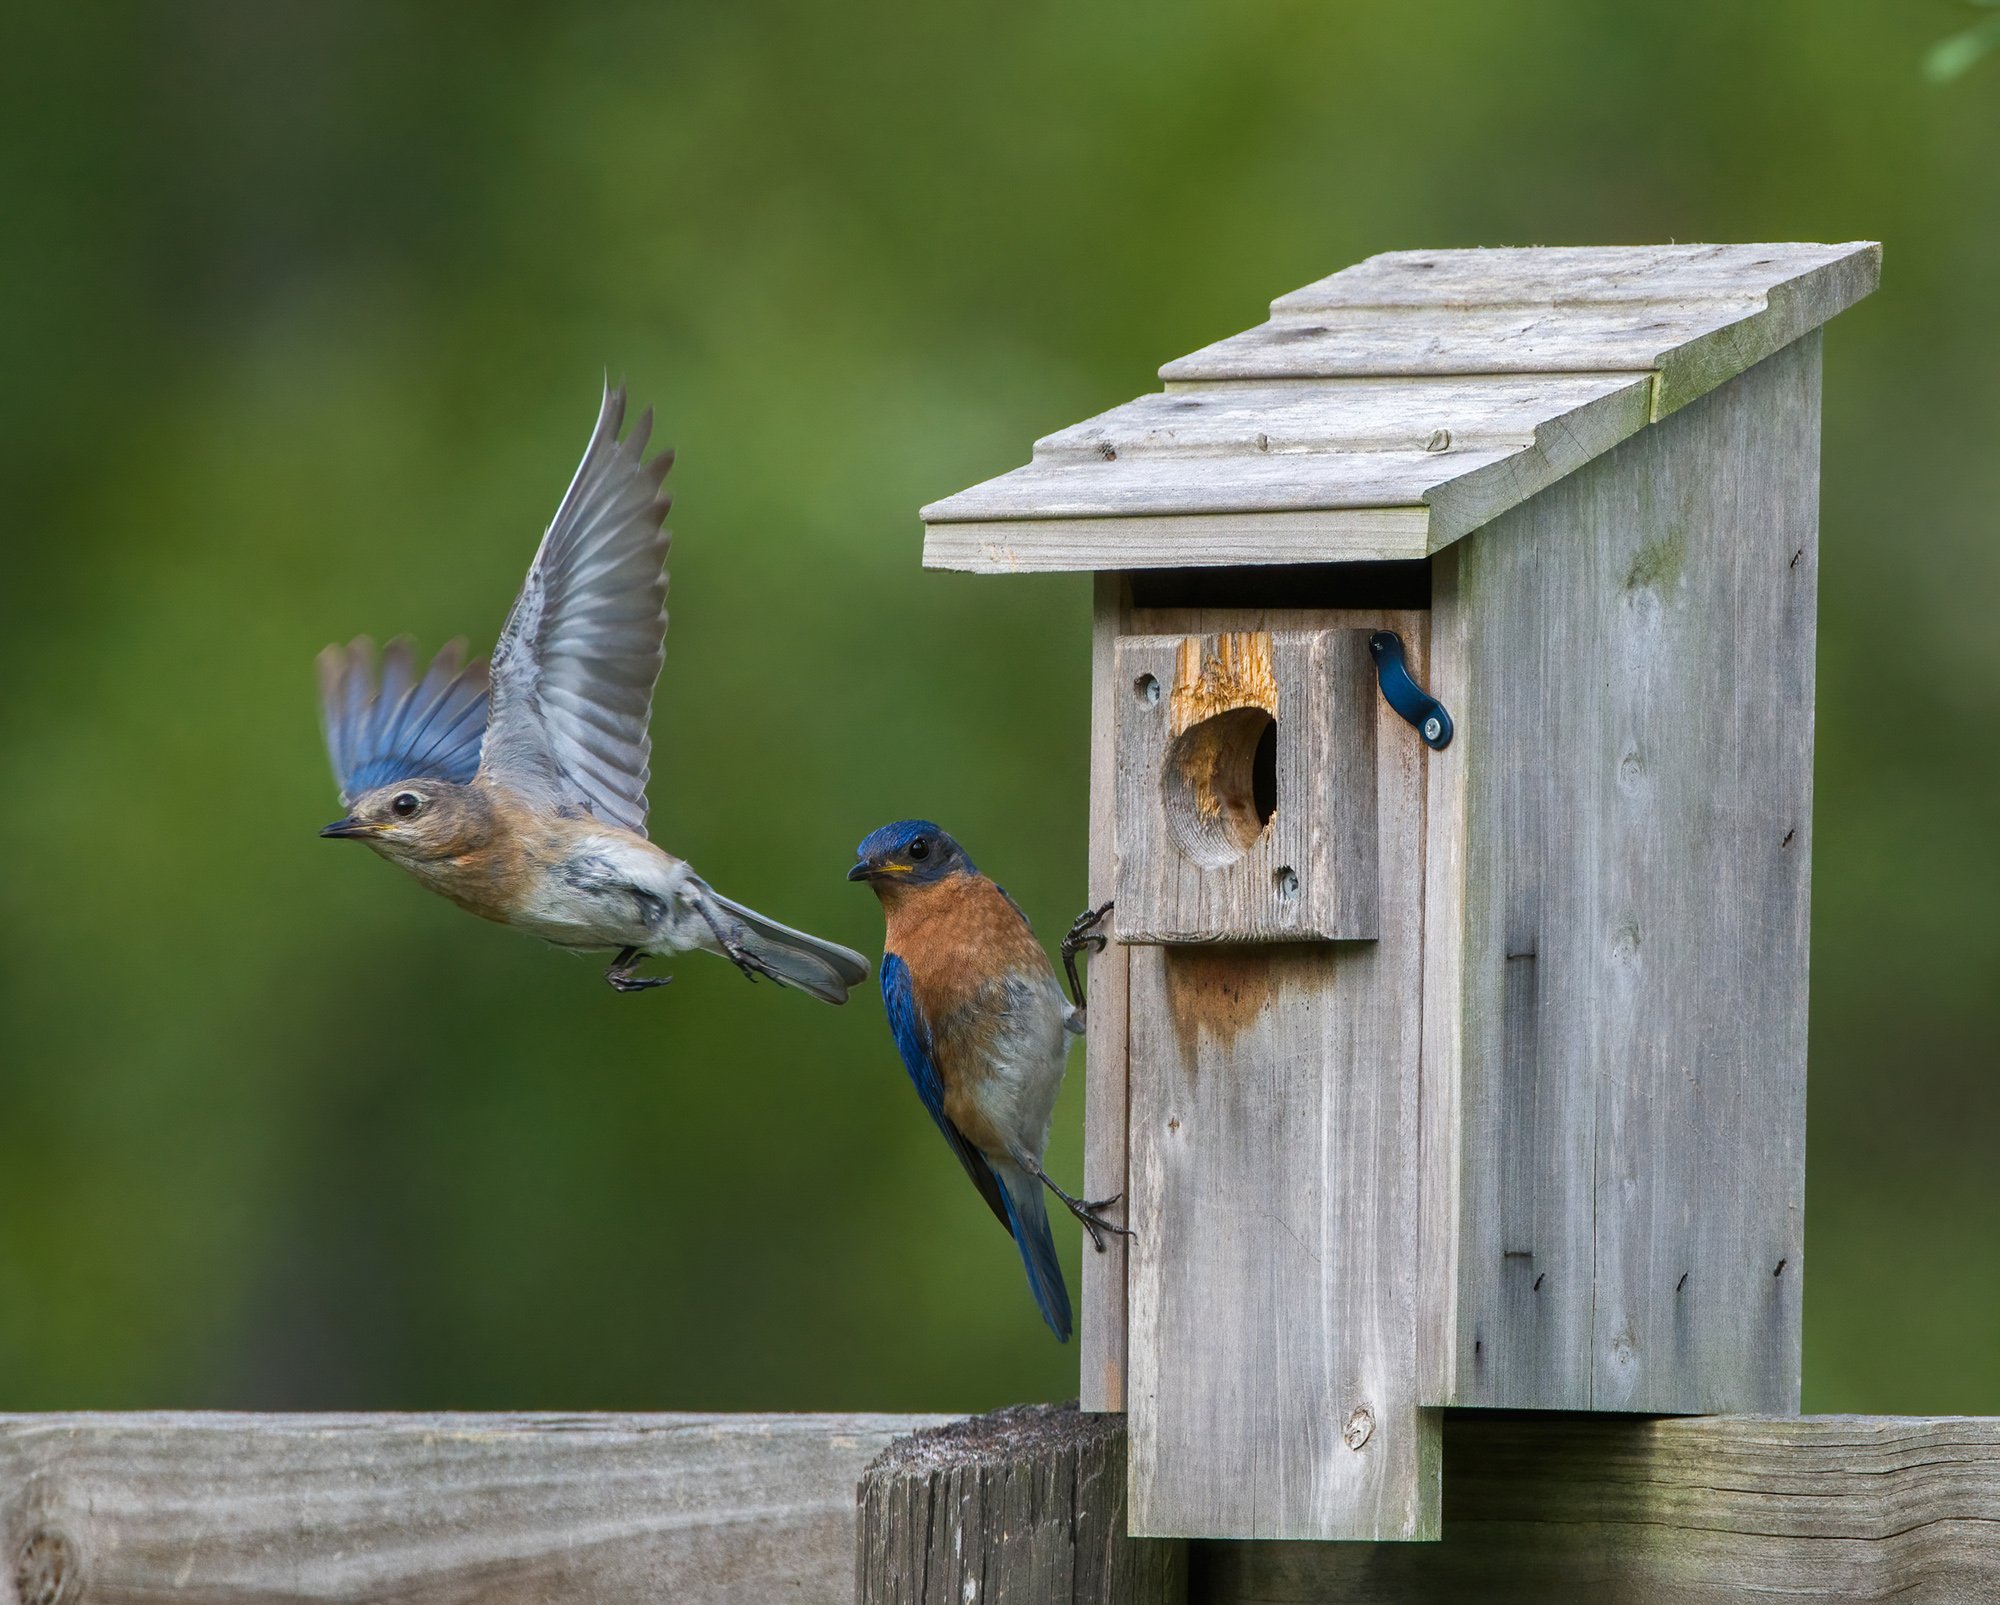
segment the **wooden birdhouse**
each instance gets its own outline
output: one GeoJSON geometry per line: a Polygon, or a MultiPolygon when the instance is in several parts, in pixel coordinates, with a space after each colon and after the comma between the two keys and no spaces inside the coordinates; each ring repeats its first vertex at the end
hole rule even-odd
{"type": "Polygon", "coordinates": [[[1039,441],[1029,465],[924,509],[928,566],[986,572],[1093,570],[1091,899],[1116,898],[1115,944],[1091,969],[1087,1191],[1128,1194],[1130,1248],[1084,1256],[1082,1392],[1086,1408],[1129,1411],[1132,1532],[1242,1538],[1429,1538],[1439,1533],[1441,1410],[1796,1412],[1799,1380],[1821,325],[1876,286],[1876,245],[1413,251],[1380,256],[1276,300],[1268,322],[1164,366],[1165,389],[1039,441]]]}

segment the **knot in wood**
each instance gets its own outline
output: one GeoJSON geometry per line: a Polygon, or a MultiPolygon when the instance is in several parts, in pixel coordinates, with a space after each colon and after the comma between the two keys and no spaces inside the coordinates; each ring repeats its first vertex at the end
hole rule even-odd
{"type": "Polygon", "coordinates": [[[1350,1450],[1358,1451],[1371,1439],[1375,1421],[1372,1410],[1365,1404],[1354,1407],[1342,1430],[1342,1440],[1350,1450]]]}
{"type": "Polygon", "coordinates": [[[82,1595],[75,1545],[59,1528],[43,1524],[30,1531],[14,1555],[13,1580],[18,1605],[73,1605],[82,1595]]]}

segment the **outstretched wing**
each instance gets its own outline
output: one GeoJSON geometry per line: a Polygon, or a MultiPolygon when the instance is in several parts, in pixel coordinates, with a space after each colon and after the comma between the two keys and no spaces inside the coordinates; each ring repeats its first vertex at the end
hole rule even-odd
{"type": "Polygon", "coordinates": [[[492,657],[492,703],[482,763],[488,777],[553,806],[582,808],[603,821],[644,832],[650,749],[648,730],[652,695],[664,658],[668,499],[660,491],[673,454],[642,458],[652,421],[649,409],[622,443],[617,439],[627,401],[622,388],[607,388],[590,444],[540,547],[492,657]]]}
{"type": "Polygon", "coordinates": [[[402,779],[435,778],[461,783],[471,780],[478,769],[488,709],[488,668],[483,658],[465,662],[465,643],[458,639],[441,650],[420,678],[416,675],[414,645],[408,636],[392,640],[382,653],[378,680],[374,643],[363,635],[345,647],[331,644],[318,656],[324,733],[343,805],[349,806],[372,790],[402,779]]]}
{"type": "Polygon", "coordinates": [[[906,1069],[924,1105],[990,1209],[1012,1235],[1014,1226],[999,1183],[983,1154],[969,1144],[945,1112],[943,1082],[933,1059],[930,1041],[915,1002],[908,967],[898,954],[886,953],[880,973],[880,985],[890,1026],[906,1069]]]}

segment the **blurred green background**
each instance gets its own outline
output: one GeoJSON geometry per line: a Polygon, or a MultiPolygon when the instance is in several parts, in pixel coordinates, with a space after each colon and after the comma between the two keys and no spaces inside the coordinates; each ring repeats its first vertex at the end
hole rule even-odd
{"type": "MultiPolygon", "coordinates": [[[[2000,720],[2000,63],[1930,84],[1923,54],[1972,14],[1934,3],[1428,4],[737,4],[11,6],[0,26],[0,845],[0,1409],[149,1406],[971,1408],[1074,1391],[1074,1357],[1041,1329],[1014,1257],[910,1095],[873,995],[835,1012],[690,959],[670,993],[617,998],[588,964],[469,919],[363,852],[313,838],[335,809],[312,704],[314,652],[356,631],[490,642],[590,427],[605,366],[655,403],[677,448],[673,623],[656,724],[655,832],[734,896],[873,953],[880,914],[841,874],[867,828],[911,812],[944,820],[1050,932],[1082,901],[1088,581],[924,574],[915,508],[1023,460],[1034,437],[1152,388],[1158,362],[1259,320],[1270,297],[1380,250],[1421,245],[1881,238],[1885,287],[1828,331],[1806,1383],[1810,1410],[2000,1411],[2000,849],[1993,838],[2000,720]]],[[[1057,1176],[1080,1175],[1080,1057],[1050,1159],[1057,1176]]]]}

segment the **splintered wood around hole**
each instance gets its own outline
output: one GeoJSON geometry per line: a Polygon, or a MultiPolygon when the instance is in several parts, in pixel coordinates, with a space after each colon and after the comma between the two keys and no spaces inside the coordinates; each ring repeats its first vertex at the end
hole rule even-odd
{"type": "Polygon", "coordinates": [[[1268,792],[1260,798],[1257,769],[1268,742],[1274,766],[1278,696],[1269,634],[1244,632],[1184,640],[1177,657],[1169,703],[1170,744],[1161,777],[1162,801],[1174,846],[1203,869],[1215,869],[1242,856],[1259,840],[1275,811],[1275,775],[1268,792]]]}
{"type": "Polygon", "coordinates": [[[1171,697],[1171,734],[1177,738],[1202,723],[1234,710],[1257,709],[1274,718],[1278,710],[1279,692],[1272,661],[1272,638],[1269,632],[1230,632],[1207,637],[1190,637],[1181,642],[1176,658],[1171,697]]]}

